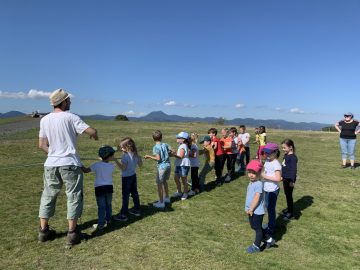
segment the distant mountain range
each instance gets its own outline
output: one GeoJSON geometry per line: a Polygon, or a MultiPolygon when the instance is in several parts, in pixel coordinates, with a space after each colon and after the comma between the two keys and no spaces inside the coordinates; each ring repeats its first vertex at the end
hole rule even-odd
{"type": "MultiPolygon", "coordinates": [[[[232,125],[237,126],[241,124],[251,127],[263,125],[268,128],[282,129],[291,130],[320,130],[324,127],[332,126],[329,124],[313,122],[299,122],[299,123],[282,120],[267,120],[248,118],[236,118],[231,120],[225,120],[224,125],[232,125]]],[[[197,117],[185,117],[177,115],[169,115],[161,111],[154,111],[145,116],[139,117],[128,117],[130,121],[158,122],[196,122],[215,123],[220,119],[215,117],[207,117],[203,118],[197,117]]],[[[114,120],[116,116],[107,116],[97,114],[93,115],[80,116],[84,119],[99,120],[114,120]]],[[[24,113],[17,111],[12,111],[5,113],[0,113],[0,118],[16,117],[25,115],[24,113]]]]}
{"type": "Polygon", "coordinates": [[[15,117],[24,116],[27,114],[17,111],[11,111],[4,113],[0,113],[0,118],[10,118],[15,117]]]}

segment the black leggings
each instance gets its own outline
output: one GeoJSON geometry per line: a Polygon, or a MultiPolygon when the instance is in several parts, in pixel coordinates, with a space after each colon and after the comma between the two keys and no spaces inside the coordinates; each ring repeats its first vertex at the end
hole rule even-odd
{"type": "Polygon", "coordinates": [[[256,232],[256,234],[254,244],[258,247],[260,247],[261,243],[261,242],[263,239],[263,231],[262,227],[263,217],[265,215],[258,215],[254,214],[251,216],[249,216],[249,220],[251,228],[256,232]]]}
{"type": "Polygon", "coordinates": [[[283,185],[286,198],[287,204],[288,212],[293,215],[294,211],[293,206],[294,205],[293,200],[293,191],[294,187],[291,187],[290,184],[292,181],[289,179],[284,178],[283,181],[283,185]]]}
{"type": "Polygon", "coordinates": [[[226,164],[229,177],[230,176],[232,176],[234,174],[235,170],[235,166],[237,154],[224,154],[223,157],[222,166],[224,169],[225,162],[226,164]]]}
{"type": "Polygon", "coordinates": [[[199,167],[191,167],[191,174],[192,186],[192,190],[196,190],[195,189],[199,190],[200,188],[199,182],[199,178],[198,171],[199,167]]]}
{"type": "Polygon", "coordinates": [[[215,172],[217,180],[221,182],[222,181],[222,177],[223,155],[215,155],[215,172]]]}

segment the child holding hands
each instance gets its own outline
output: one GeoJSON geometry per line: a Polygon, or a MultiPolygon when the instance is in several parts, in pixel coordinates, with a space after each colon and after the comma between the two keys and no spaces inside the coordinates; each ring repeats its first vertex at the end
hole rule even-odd
{"type": "Polygon", "coordinates": [[[152,137],[155,142],[155,146],[153,148],[153,155],[145,155],[144,158],[147,159],[151,159],[157,161],[157,172],[156,181],[159,198],[159,201],[153,204],[154,207],[161,209],[165,208],[165,203],[170,203],[170,201],[167,182],[170,176],[171,166],[169,156],[171,149],[169,145],[165,143],[162,143],[162,134],[160,130],[153,131],[152,137]]]}
{"type": "Polygon", "coordinates": [[[100,231],[104,229],[106,225],[110,225],[112,217],[112,205],[113,183],[113,179],[112,177],[114,169],[114,164],[110,163],[110,161],[115,161],[120,168],[121,164],[114,158],[115,148],[105,145],[99,149],[98,154],[102,161],[97,162],[93,164],[88,168],[83,167],[82,169],[84,173],[95,172],[96,175],[94,184],[96,200],[98,208],[98,224],[94,224],[94,228],[100,231]]]}
{"type": "Polygon", "coordinates": [[[120,165],[122,172],[122,207],[119,214],[115,218],[115,220],[122,221],[128,221],[127,214],[129,213],[137,216],[141,216],[140,209],[140,203],[139,196],[137,188],[137,181],[136,170],[137,166],[142,167],[142,160],[140,156],[138,156],[137,149],[134,141],[131,138],[127,137],[122,139],[119,146],[124,153],[122,157],[120,165]],[[132,197],[134,204],[134,208],[130,210],[128,209],[130,193],[132,197]]]}

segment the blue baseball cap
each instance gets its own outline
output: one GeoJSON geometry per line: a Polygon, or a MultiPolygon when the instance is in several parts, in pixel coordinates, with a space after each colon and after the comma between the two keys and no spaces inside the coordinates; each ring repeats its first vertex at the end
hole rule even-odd
{"type": "Polygon", "coordinates": [[[189,134],[186,132],[181,132],[175,136],[177,137],[175,138],[180,139],[178,138],[188,139],[189,138],[189,134]]]}

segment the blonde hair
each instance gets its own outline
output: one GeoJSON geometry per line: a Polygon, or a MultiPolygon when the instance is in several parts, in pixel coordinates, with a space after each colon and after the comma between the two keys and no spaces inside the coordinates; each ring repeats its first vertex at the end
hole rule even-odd
{"type": "Polygon", "coordinates": [[[191,143],[197,143],[197,142],[199,135],[198,134],[194,132],[195,133],[191,133],[191,143]]]}
{"type": "Polygon", "coordinates": [[[138,155],[137,149],[135,143],[133,139],[129,137],[125,137],[127,138],[122,139],[120,142],[119,146],[122,148],[126,149],[126,151],[133,152],[135,156],[139,156],[138,155]]]}

